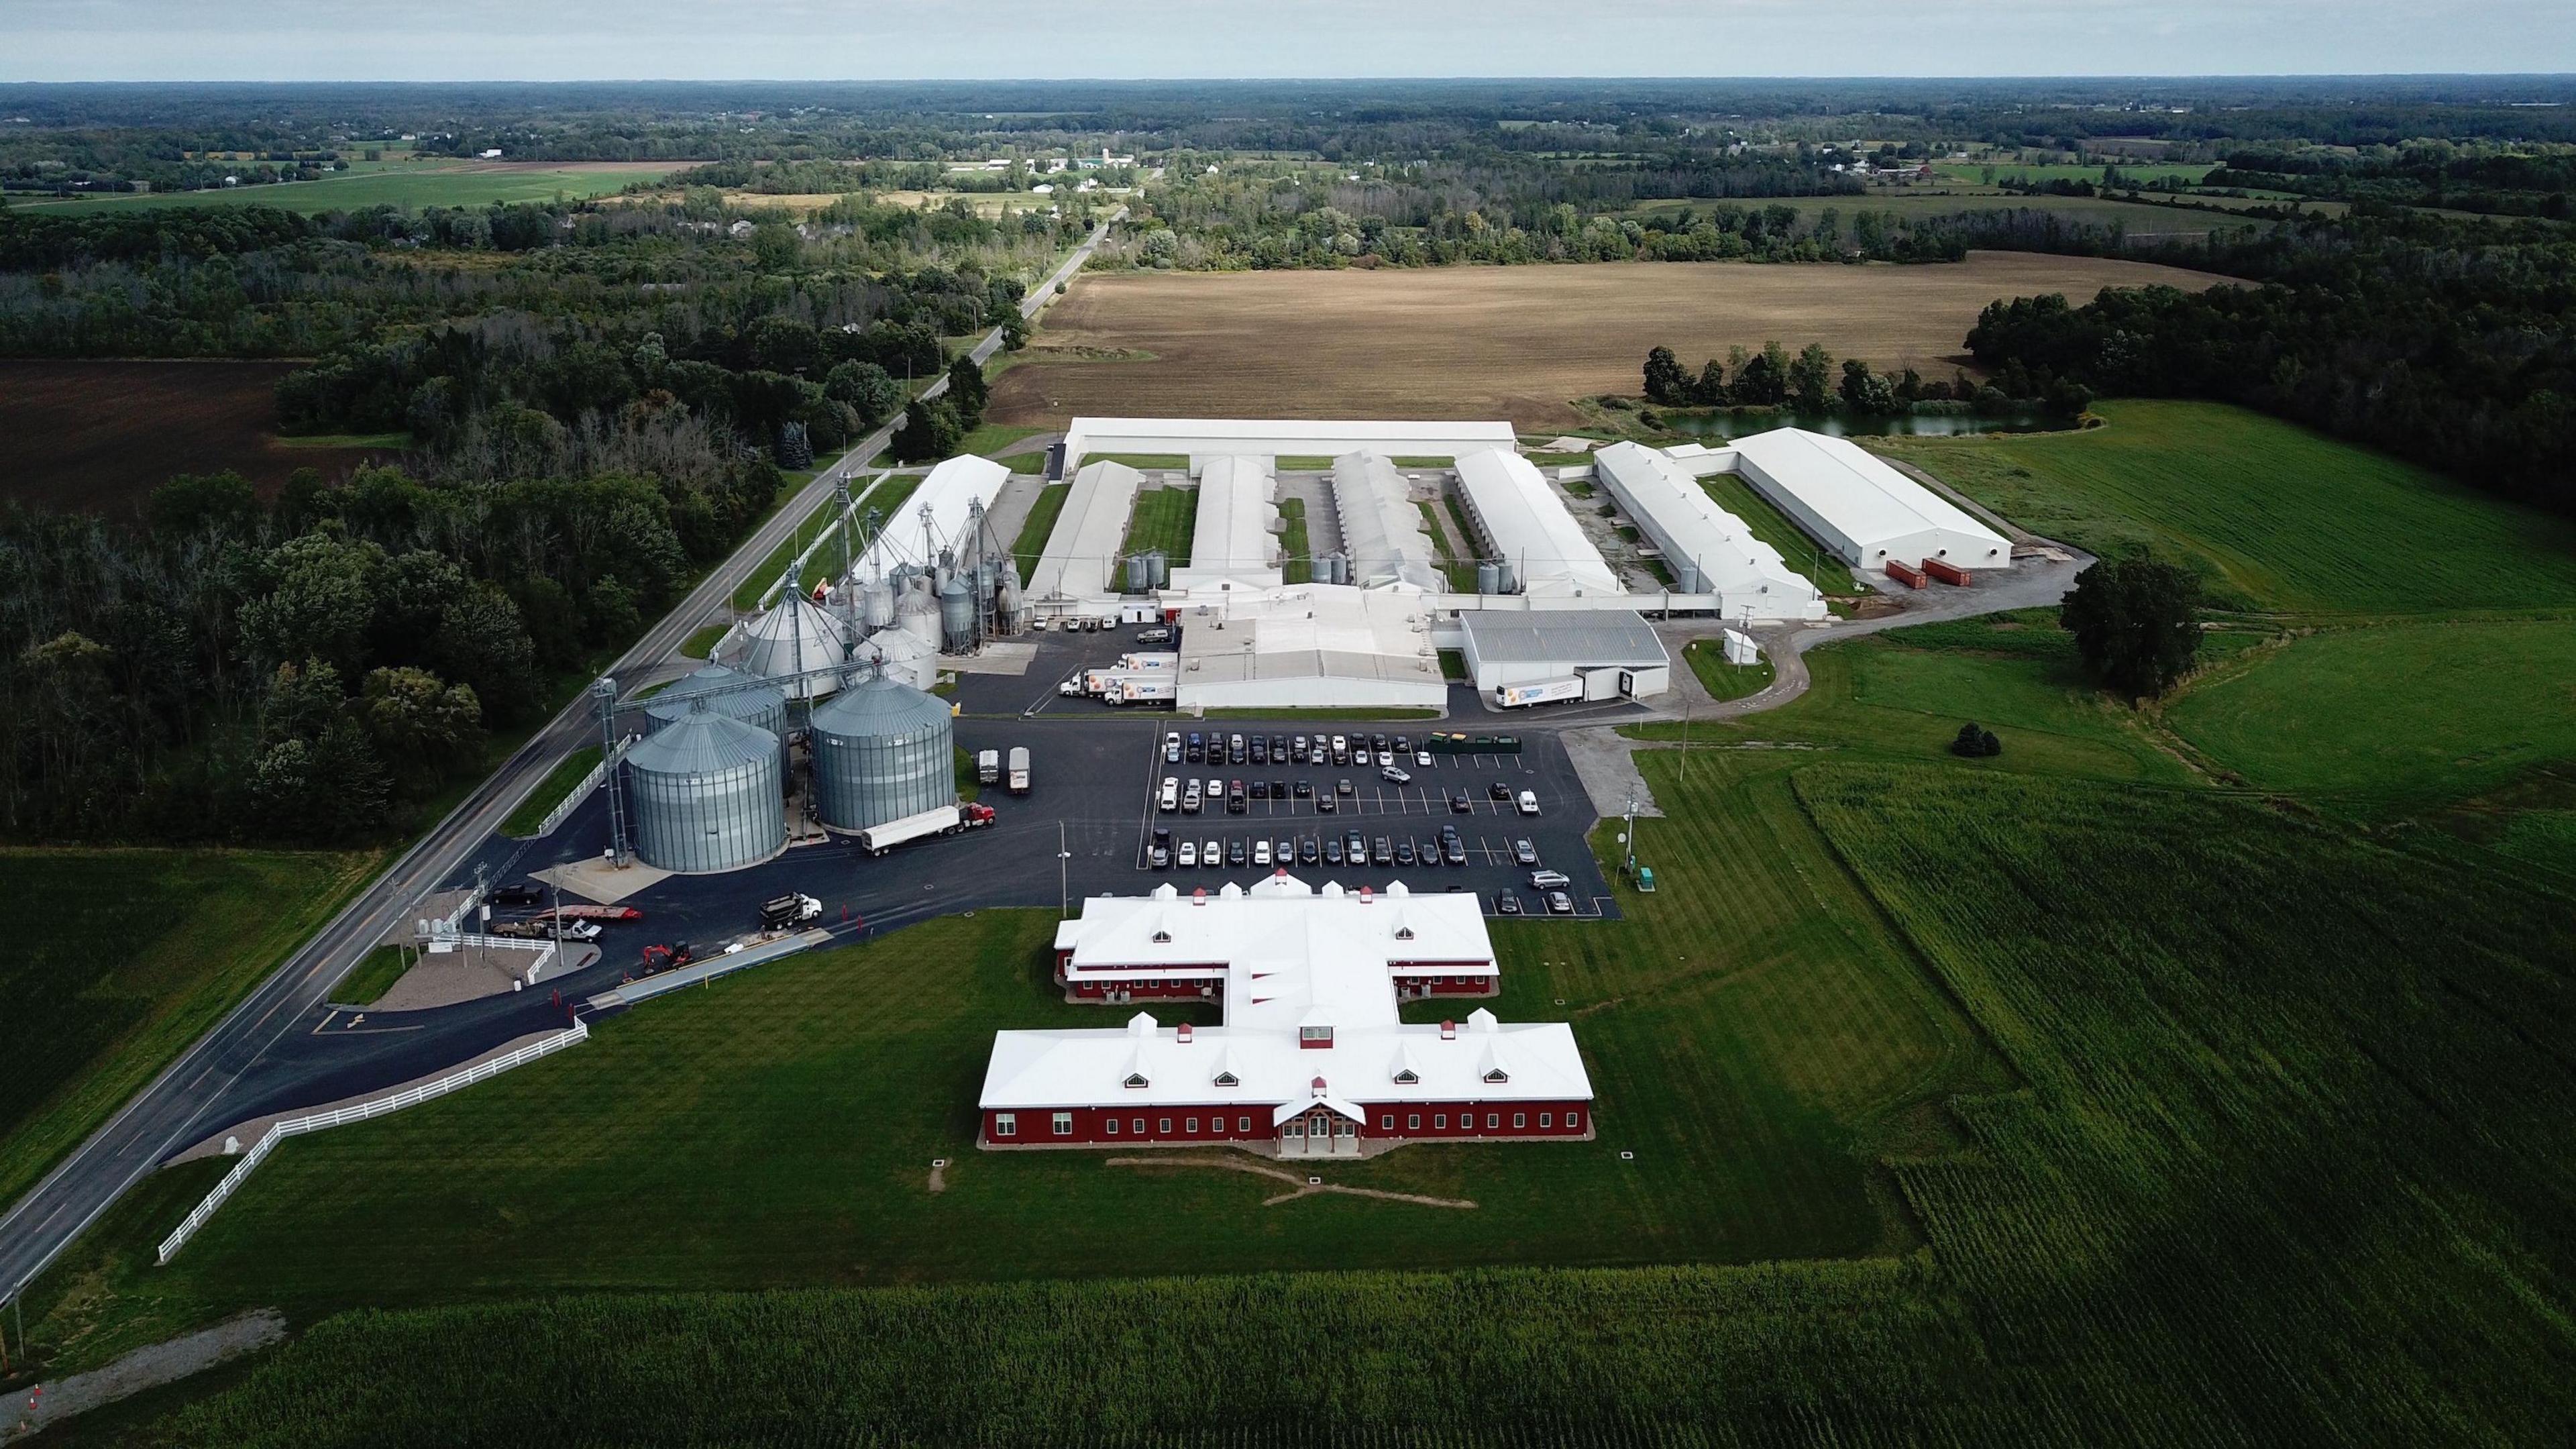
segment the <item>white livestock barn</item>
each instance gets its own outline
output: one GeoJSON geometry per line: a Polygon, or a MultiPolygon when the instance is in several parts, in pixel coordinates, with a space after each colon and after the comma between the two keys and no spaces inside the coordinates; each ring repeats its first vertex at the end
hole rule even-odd
{"type": "Polygon", "coordinates": [[[862,585],[884,581],[899,565],[930,566],[938,563],[941,550],[967,551],[969,520],[990,507],[1011,475],[1006,466],[980,456],[951,457],[933,467],[910,497],[883,521],[881,532],[849,570],[849,581],[862,585]]]}
{"type": "Polygon", "coordinates": [[[1223,582],[1260,587],[1278,587],[1284,579],[1274,530],[1280,517],[1272,498],[1273,481],[1271,458],[1228,454],[1208,459],[1200,475],[1190,565],[1174,572],[1174,583],[1191,590],[1223,582]]]}
{"type": "Polygon", "coordinates": [[[1134,467],[1103,459],[1083,467],[1074,475],[1066,501],[1025,591],[1030,600],[1078,600],[1120,593],[1119,557],[1142,476],[1134,467]]]}
{"type": "Polygon", "coordinates": [[[1400,582],[1429,593],[1446,589],[1419,513],[1410,498],[1407,482],[1385,454],[1361,449],[1334,459],[1330,489],[1343,550],[1352,565],[1352,582],[1365,588],[1400,582]]]}
{"type": "Polygon", "coordinates": [[[1722,508],[1689,470],[1663,452],[1632,442],[1620,442],[1596,452],[1596,475],[1613,498],[1660,549],[1681,593],[1717,595],[1719,613],[1727,619],[1814,620],[1828,616],[1825,601],[1811,581],[1795,573],[1773,546],[1755,537],[1744,521],[1722,508]]]}
{"type": "Polygon", "coordinates": [[[1892,562],[1915,566],[1933,559],[1961,569],[2005,568],[2011,565],[2011,542],[1968,513],[1848,440],[1788,427],[1738,439],[1730,447],[1684,462],[1694,472],[1736,471],[1757,491],[1853,567],[1881,572],[1892,562]]]}
{"type": "Polygon", "coordinates": [[[1519,592],[1541,597],[1624,595],[1624,585],[1531,462],[1512,451],[1490,449],[1464,454],[1456,460],[1457,478],[1469,517],[1482,536],[1476,545],[1511,571],[1519,592]]]}

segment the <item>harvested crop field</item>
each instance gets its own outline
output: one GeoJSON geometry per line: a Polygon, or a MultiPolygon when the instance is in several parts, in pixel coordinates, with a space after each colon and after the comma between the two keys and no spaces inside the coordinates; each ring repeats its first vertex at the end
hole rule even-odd
{"type": "Polygon", "coordinates": [[[1910,365],[1941,377],[1963,362],[1963,339],[1983,305],[1998,298],[2057,291],[2084,300],[2103,287],[2163,283],[2197,290],[2221,279],[2203,273],[2110,259],[1981,252],[1958,264],[1854,266],[1662,263],[1234,273],[1105,274],[1086,278],[1046,317],[1042,345],[993,385],[992,420],[1050,426],[1076,415],[1508,418],[1526,430],[1571,426],[1580,420],[1568,399],[1608,392],[1636,394],[1645,351],[1667,344],[1695,371],[1702,358],[1776,339],[1794,350],[1812,341],[1887,369],[1910,365]],[[1145,362],[1046,361],[1045,347],[1129,349],[1154,355],[1145,362]]]}
{"type": "Polygon", "coordinates": [[[131,510],[172,474],[237,470],[268,493],[299,467],[312,466],[332,480],[387,449],[291,446],[277,439],[273,389],[277,380],[299,365],[293,362],[0,360],[0,497],[38,507],[119,513],[131,510]]]}

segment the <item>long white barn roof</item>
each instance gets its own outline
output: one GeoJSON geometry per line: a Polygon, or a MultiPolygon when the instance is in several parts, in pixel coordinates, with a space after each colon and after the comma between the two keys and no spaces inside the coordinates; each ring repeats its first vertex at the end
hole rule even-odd
{"type": "Polygon", "coordinates": [[[1942,557],[1961,568],[2009,567],[2012,545],[1984,523],[1846,439],[1784,427],[1735,440],[1730,446],[1744,479],[1860,567],[1881,568],[1891,559],[1912,564],[1925,557],[1942,557]]]}
{"type": "Polygon", "coordinates": [[[1595,452],[1596,473],[1611,495],[1661,547],[1683,593],[1718,593],[1725,618],[1818,619],[1826,613],[1818,589],[1788,566],[1776,548],[1754,536],[1746,522],[1719,506],[1694,475],[1660,451],[1626,440],[1595,452]]]}
{"type": "Polygon", "coordinates": [[[1513,447],[1517,438],[1510,422],[1363,420],[1130,418],[1076,417],[1067,432],[1066,458],[1075,464],[1088,453],[1185,454],[1195,459],[1226,454],[1254,456],[1309,455],[1334,456],[1360,448],[1397,456],[1455,457],[1464,452],[1513,447]]]}
{"type": "Polygon", "coordinates": [[[1025,591],[1030,599],[1080,598],[1119,592],[1122,581],[1117,578],[1120,551],[1142,475],[1127,465],[1105,460],[1086,465],[1074,475],[1066,501],[1025,591]]]}
{"type": "Polygon", "coordinates": [[[1446,1041],[1438,1024],[1406,1025],[1398,1019],[1392,978],[1400,966],[1435,975],[1493,975],[1494,957],[1477,897],[1466,893],[1413,894],[1399,882],[1367,895],[1331,883],[1314,889],[1282,870],[1247,890],[1230,884],[1213,895],[1182,896],[1167,883],[1145,898],[1086,898],[1082,916],[1059,925],[1056,943],[1072,979],[1094,972],[1142,978],[1157,972],[1223,968],[1225,1025],[1196,1030],[1188,1042],[1141,1013],[1121,1029],[998,1032],[980,1103],[984,1109],[1037,1109],[1083,1105],[1306,1105],[1320,1076],[1329,1095],[1355,1102],[1383,1100],[1587,1100],[1593,1094],[1570,1028],[1561,1022],[1505,1026],[1479,1009],[1446,1041]],[[1316,1025],[1333,1027],[1331,1047],[1303,1046],[1301,1030],[1316,1025]]]}
{"type": "Polygon", "coordinates": [[[1623,594],[1624,585],[1529,460],[1506,449],[1491,449],[1459,456],[1455,465],[1465,498],[1499,556],[1515,570],[1522,591],[1535,595],[1623,594]]]}
{"type": "Polygon", "coordinates": [[[1445,590],[1419,511],[1410,500],[1407,482],[1386,454],[1358,449],[1335,458],[1331,475],[1331,488],[1343,551],[1352,563],[1352,582],[1364,586],[1400,582],[1427,591],[1445,590]]]}
{"type": "Polygon", "coordinates": [[[1279,515],[1271,499],[1273,476],[1268,458],[1229,455],[1208,460],[1199,482],[1190,562],[1179,583],[1222,578],[1276,586],[1282,578],[1272,527],[1279,515]]]}
{"type": "Polygon", "coordinates": [[[963,550],[971,503],[988,509],[1011,474],[1002,464],[978,456],[958,456],[937,463],[891,518],[884,519],[881,533],[853,565],[848,576],[854,583],[882,580],[898,564],[934,564],[942,547],[963,550]],[[926,533],[922,516],[927,505],[930,521],[926,533]]]}

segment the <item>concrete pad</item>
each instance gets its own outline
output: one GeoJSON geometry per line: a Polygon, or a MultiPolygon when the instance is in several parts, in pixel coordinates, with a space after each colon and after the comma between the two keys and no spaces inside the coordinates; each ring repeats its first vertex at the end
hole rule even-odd
{"type": "Polygon", "coordinates": [[[599,904],[615,904],[666,879],[671,873],[634,860],[624,867],[613,867],[600,857],[586,858],[533,872],[532,877],[599,904]]]}
{"type": "Polygon", "coordinates": [[[999,640],[987,644],[977,654],[967,656],[939,655],[936,667],[947,672],[1020,676],[1027,673],[1036,654],[1035,642],[1020,640],[999,640]]]}
{"type": "Polygon", "coordinates": [[[1637,744],[1620,736],[1613,726],[1564,730],[1559,737],[1597,816],[1607,819],[1623,816],[1633,791],[1640,817],[1662,815],[1645,780],[1637,770],[1632,756],[1637,744]]]}
{"type": "Polygon", "coordinates": [[[1547,442],[1536,451],[1564,453],[1587,452],[1602,445],[1600,440],[1568,436],[1561,436],[1547,442]]]}
{"type": "MultiPolygon", "coordinates": [[[[389,1013],[431,1009],[508,992],[525,977],[544,947],[540,944],[502,946],[461,945],[451,952],[423,955],[385,994],[363,1010],[368,1013],[389,1013]]],[[[569,943],[538,979],[561,976],[596,958],[596,947],[569,943]]]]}

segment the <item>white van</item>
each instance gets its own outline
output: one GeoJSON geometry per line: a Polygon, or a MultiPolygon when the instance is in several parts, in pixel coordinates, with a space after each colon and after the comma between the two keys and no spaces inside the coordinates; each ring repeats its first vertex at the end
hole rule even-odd
{"type": "Polygon", "coordinates": [[[1539,803],[1533,791],[1524,789],[1517,795],[1518,812],[1524,816],[1537,816],[1540,812],[1539,803]]]}

